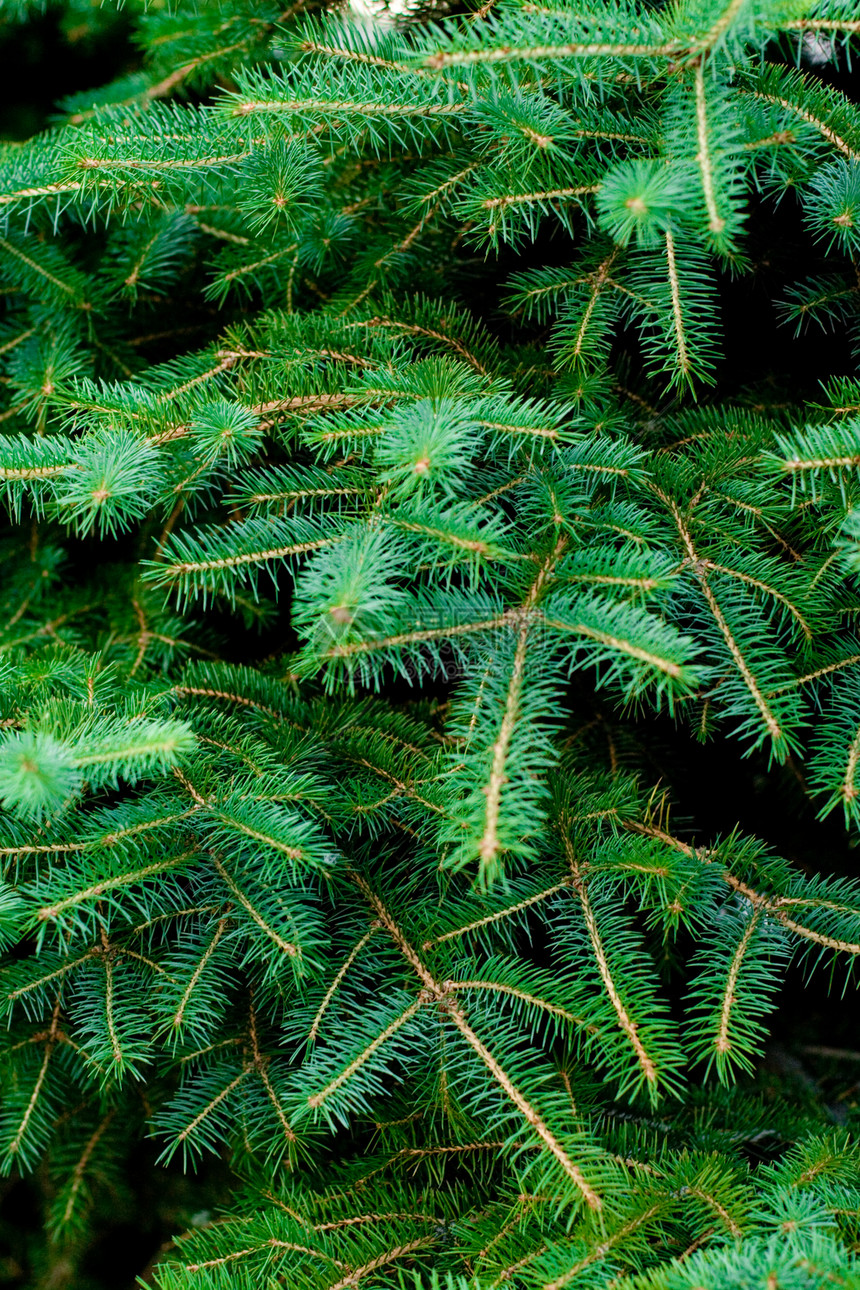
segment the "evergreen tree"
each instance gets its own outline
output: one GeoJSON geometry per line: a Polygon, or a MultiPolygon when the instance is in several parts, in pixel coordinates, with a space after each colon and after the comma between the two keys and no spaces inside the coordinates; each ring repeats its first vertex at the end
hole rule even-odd
{"type": "MultiPolygon", "coordinates": [[[[358,14],[301,0],[132,4],[137,69],[63,101],[47,129],[0,149],[3,560],[0,635],[0,946],[3,950],[0,1155],[6,1175],[40,1174],[47,1238],[31,1255],[31,1285],[84,1287],[100,1209],[122,1190],[141,1138],[188,1171],[226,1158],[235,1179],[227,1213],[195,1225],[150,1271],[160,1290],[410,1288],[421,1290],[793,1290],[860,1285],[860,1151],[855,1094],[827,1074],[834,1044],[819,1030],[817,1078],[760,1062],[785,980],[820,982],[854,1010],[860,887],[833,838],[855,844],[860,815],[860,112],[844,88],[860,25],[852,0],[490,1],[461,13],[358,14]],[[819,818],[812,844],[783,855],[724,802],[721,831],[684,818],[684,767],[703,744],[750,764],[799,818],[819,818]],[[780,336],[820,326],[835,333],[822,387],[755,347],[749,381],[723,313],[771,262],[781,272],[780,336]]],[[[116,11],[66,3],[66,28],[109,29],[116,11]]],[[[26,25],[37,7],[17,0],[1,21],[26,25]]]]}

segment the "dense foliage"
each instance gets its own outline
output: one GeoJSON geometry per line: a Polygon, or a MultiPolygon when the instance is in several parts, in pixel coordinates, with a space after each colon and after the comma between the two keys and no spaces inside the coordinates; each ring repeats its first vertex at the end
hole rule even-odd
{"type": "MultiPolygon", "coordinates": [[[[6,1176],[33,1177],[46,1235],[21,1242],[8,1221],[5,1283],[54,1288],[125,1284],[94,1272],[92,1253],[141,1170],[202,1180],[173,1210],[190,1232],[150,1265],[145,1282],[169,1290],[251,1287],[477,1290],[793,1290],[860,1285],[860,1151],[856,1090],[844,1074],[860,947],[860,892],[852,852],[860,819],[860,118],[850,87],[860,23],[852,0],[494,1],[461,13],[365,13],[259,0],[99,8],[78,0],[52,12],[70,43],[106,41],[124,70],[105,86],[65,98],[44,130],[0,146],[0,472],[5,510],[0,631],[0,946],[3,950],[0,1151],[6,1176]],[[767,1043],[781,989],[808,1056],[767,1043]],[[743,808],[718,773],[756,788],[743,808]]],[[[21,0],[1,14],[6,44],[47,20],[21,0]]]]}

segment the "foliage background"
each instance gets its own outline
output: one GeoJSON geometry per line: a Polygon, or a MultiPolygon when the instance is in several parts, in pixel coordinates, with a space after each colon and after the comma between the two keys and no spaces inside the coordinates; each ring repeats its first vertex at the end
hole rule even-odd
{"type": "MultiPolygon", "coordinates": [[[[133,18],[139,7],[88,6],[100,12],[95,23],[75,5],[59,4],[34,7],[25,24],[14,20],[0,1],[0,140],[25,140],[49,124],[58,99],[84,88],[102,84],[139,66],[139,53],[132,44],[133,18]]],[[[185,1174],[177,1161],[168,1166],[156,1166],[157,1149],[151,1143],[142,1143],[132,1158],[124,1187],[112,1189],[102,1202],[95,1224],[97,1234],[82,1270],[93,1290],[132,1290],[142,1277],[149,1284],[151,1267],[174,1233],[213,1216],[218,1206],[226,1204],[230,1194],[230,1171],[209,1160],[197,1177],[185,1174]]],[[[22,1290],[33,1286],[33,1257],[44,1245],[44,1207],[48,1182],[43,1170],[42,1176],[0,1179],[0,1285],[22,1290]]],[[[213,335],[218,320],[212,319],[213,335]]]]}
{"type": "MultiPolygon", "coordinates": [[[[694,830],[701,840],[726,834],[737,826],[762,839],[802,871],[855,876],[858,839],[847,835],[837,815],[822,823],[803,792],[793,765],[769,766],[763,751],[741,761],[734,745],[720,740],[703,746],[678,733],[671,721],[649,715],[636,733],[659,778],[672,788],[675,831],[694,830]]],[[[765,219],[753,211],[749,223],[749,248],[757,272],[733,283],[721,280],[721,303],[725,327],[725,360],[719,371],[718,394],[754,400],[755,392],[781,388],[797,402],[818,397],[820,380],[852,367],[845,337],[811,330],[798,337],[777,325],[772,302],[798,263],[819,253],[791,212],[768,209],[765,219]]],[[[134,70],[139,56],[132,42],[132,11],[109,9],[95,22],[81,19],[83,4],[49,5],[22,25],[3,15],[0,4],[0,139],[26,139],[50,121],[54,104],[64,95],[134,70]]],[[[95,1238],[83,1269],[92,1290],[126,1290],[149,1279],[153,1263],[175,1232],[205,1221],[230,1197],[230,1175],[225,1164],[205,1162],[196,1175],[185,1175],[178,1162],[156,1166],[157,1150],[144,1142],[133,1156],[128,1177],[100,1200],[94,1219],[95,1238]]],[[[798,1108],[815,1102],[837,1126],[860,1105],[860,1062],[855,1011],[837,994],[828,994],[824,978],[804,986],[799,966],[788,974],[765,1057],[751,1082],[768,1098],[794,1094],[798,1108]]],[[[0,1178],[0,1284],[21,1290],[32,1285],[33,1252],[40,1247],[49,1179],[37,1173],[33,1178],[0,1178]]],[[[475,277],[476,306],[491,314],[495,295],[509,274],[504,248],[475,277]]],[[[258,637],[227,642],[225,655],[237,662],[257,662],[279,638],[279,624],[273,623],[258,637]]],[[[201,318],[187,348],[196,348],[223,329],[230,316],[214,307],[201,318]]],[[[843,67],[838,71],[823,70],[823,78],[860,100],[860,70],[843,67]]],[[[556,232],[554,249],[541,248],[540,262],[564,261],[567,249],[563,234],[556,232]]],[[[245,312],[233,303],[235,318],[245,312]]]]}

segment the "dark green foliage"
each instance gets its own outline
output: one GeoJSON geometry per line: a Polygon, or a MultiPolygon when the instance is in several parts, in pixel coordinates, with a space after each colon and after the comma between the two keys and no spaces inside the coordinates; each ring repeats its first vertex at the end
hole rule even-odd
{"type": "MultiPolygon", "coordinates": [[[[43,134],[0,148],[0,464],[5,512],[0,623],[0,946],[3,950],[0,1143],[3,1173],[38,1177],[47,1235],[14,1285],[86,1287],[110,1198],[127,1196],[141,1138],[171,1177],[199,1170],[201,1195],[223,1196],[216,1160],[235,1179],[229,1213],[215,1221],[179,1201],[169,1220],[192,1228],[146,1272],[164,1290],[287,1285],[292,1290],[565,1290],[803,1290],[860,1286],[860,1163],[855,1092],[825,1064],[857,1058],[820,1032],[807,1047],[825,1071],[816,1082],[769,1038],[780,1000],[833,995],[855,1008],[860,892],[850,857],[859,823],[860,384],[856,381],[860,110],[832,72],[848,66],[860,27],[852,4],[738,0],[548,6],[504,0],[461,15],[355,13],[245,2],[130,6],[140,60],[109,85],[65,99],[43,134]],[[735,374],[723,310],[768,254],[791,261],[778,302],[783,321],[840,330],[823,388],[747,339],[757,383],[735,374]],[[684,777],[707,743],[779,793],[796,780],[791,808],[815,840],[781,850],[724,798],[716,828],[685,818],[684,777]],[[778,217],[809,250],[785,257],[778,217]]],[[[97,35],[116,14],[68,3],[63,18],[97,35]]],[[[1,20],[27,24],[38,7],[18,3],[1,20]]]]}

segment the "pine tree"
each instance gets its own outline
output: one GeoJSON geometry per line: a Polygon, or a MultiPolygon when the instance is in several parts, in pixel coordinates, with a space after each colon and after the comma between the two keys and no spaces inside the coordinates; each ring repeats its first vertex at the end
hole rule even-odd
{"type": "MultiPolygon", "coordinates": [[[[848,861],[860,826],[860,109],[844,89],[860,26],[851,0],[493,1],[459,12],[375,13],[262,0],[168,4],[132,4],[137,70],[64,100],[42,133],[0,147],[0,430],[5,533],[0,634],[0,947],[3,951],[0,1158],[7,1176],[38,1174],[46,1224],[25,1284],[87,1287],[91,1246],[144,1140],[175,1170],[227,1160],[233,1181],[226,1212],[191,1224],[147,1278],[163,1290],[287,1285],[292,1290],[589,1290],[785,1290],[860,1286],[860,1160],[855,1092],[832,1073],[844,1057],[818,1028],[816,1078],[765,1051],[782,989],[831,989],[850,1015],[860,946],[860,887],[848,861]],[[771,258],[781,264],[780,337],[824,327],[837,337],[821,387],[760,355],[752,382],[733,369],[725,302],[771,258]],[[755,774],[812,827],[815,841],[784,856],[724,801],[716,831],[685,817],[683,767],[704,745],[755,774]]],[[[63,22],[98,34],[116,12],[67,2],[63,22]]],[[[26,25],[38,7],[18,0],[0,21],[26,25]]]]}

